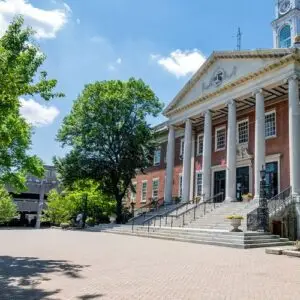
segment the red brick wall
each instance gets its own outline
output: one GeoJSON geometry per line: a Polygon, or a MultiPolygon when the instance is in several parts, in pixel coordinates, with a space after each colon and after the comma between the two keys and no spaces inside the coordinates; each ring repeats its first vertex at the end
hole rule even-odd
{"type": "MultiPolygon", "coordinates": [[[[288,125],[288,105],[287,100],[273,105],[266,107],[266,112],[271,110],[276,109],[276,121],[277,137],[266,140],[266,155],[269,155],[281,153],[280,166],[280,189],[282,190],[288,187],[290,182],[289,175],[289,148],[288,125]]],[[[160,178],[159,193],[159,198],[164,198],[165,172],[166,165],[165,162],[167,142],[162,143],[161,161],[161,165],[147,169],[147,174],[139,174],[133,181],[137,182],[137,207],[140,205],[142,181],[147,179],[147,201],[152,197],[152,178],[160,178]]],[[[180,157],[180,142],[183,137],[179,137],[175,139],[175,158],[173,176],[173,196],[176,197],[179,193],[179,174],[182,173],[183,161],[180,157]]],[[[247,118],[249,119],[249,138],[248,149],[250,154],[254,156],[255,148],[255,111],[253,111],[237,117],[237,122],[247,118]]],[[[223,158],[226,163],[226,150],[215,152],[215,129],[223,125],[227,126],[226,121],[222,123],[213,124],[212,133],[213,133],[212,144],[212,165],[220,165],[223,158]]],[[[195,144],[195,171],[202,169],[202,156],[196,156],[197,146],[197,138],[195,144]]],[[[195,137],[200,133],[199,129],[194,128],[195,137]]],[[[253,163],[253,172],[254,170],[254,160],[253,163]]]]}

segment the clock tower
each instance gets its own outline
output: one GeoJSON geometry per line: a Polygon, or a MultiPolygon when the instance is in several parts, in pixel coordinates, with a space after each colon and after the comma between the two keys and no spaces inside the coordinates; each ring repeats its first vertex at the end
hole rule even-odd
{"type": "Polygon", "coordinates": [[[276,0],[276,6],[275,11],[276,19],[272,22],[273,32],[273,42],[274,48],[289,48],[293,46],[295,37],[300,35],[300,0],[276,0]]]}

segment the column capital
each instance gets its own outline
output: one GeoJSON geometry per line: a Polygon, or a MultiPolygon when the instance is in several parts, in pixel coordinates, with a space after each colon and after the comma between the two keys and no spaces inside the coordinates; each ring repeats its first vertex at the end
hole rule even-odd
{"type": "Polygon", "coordinates": [[[292,80],[299,80],[299,75],[295,74],[294,74],[290,76],[284,80],[284,83],[287,83],[292,80]]]}
{"type": "Polygon", "coordinates": [[[207,110],[203,112],[203,116],[210,115],[212,114],[212,111],[211,110],[207,110]]]}
{"type": "Polygon", "coordinates": [[[236,104],[236,100],[232,99],[228,101],[227,103],[228,107],[230,105],[236,104]]]}
{"type": "Polygon", "coordinates": [[[261,88],[260,88],[256,89],[256,90],[252,92],[252,96],[256,96],[258,94],[263,94],[263,89],[261,88]]]}

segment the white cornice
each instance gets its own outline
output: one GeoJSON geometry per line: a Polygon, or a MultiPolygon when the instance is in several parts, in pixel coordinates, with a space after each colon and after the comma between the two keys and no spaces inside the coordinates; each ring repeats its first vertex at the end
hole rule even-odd
{"type": "Polygon", "coordinates": [[[177,95],[166,108],[163,113],[166,116],[174,109],[176,104],[187,94],[200,78],[204,75],[214,62],[220,59],[242,59],[265,58],[281,58],[289,55],[296,51],[292,49],[271,49],[259,50],[237,51],[227,51],[213,52],[212,54],[193,76],[185,85],[177,95]]]}

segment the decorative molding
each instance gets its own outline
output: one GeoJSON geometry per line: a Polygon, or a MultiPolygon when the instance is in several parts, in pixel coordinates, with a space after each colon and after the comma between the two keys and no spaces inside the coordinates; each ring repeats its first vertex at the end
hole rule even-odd
{"type": "Polygon", "coordinates": [[[167,110],[165,111],[164,115],[167,117],[193,107],[201,103],[211,99],[225,92],[230,91],[251,81],[257,79],[270,72],[283,67],[291,63],[291,62],[300,63],[300,57],[298,49],[294,48],[289,49],[284,49],[285,51],[289,51],[289,55],[283,57],[277,61],[273,63],[268,65],[257,71],[253,72],[241,77],[237,80],[229,83],[220,88],[215,91],[200,97],[191,102],[190,103],[178,108],[174,108],[175,103],[167,110]]]}
{"type": "Polygon", "coordinates": [[[209,89],[214,86],[215,87],[219,87],[225,81],[230,79],[236,75],[237,71],[237,67],[235,66],[234,66],[231,72],[232,73],[229,73],[225,70],[223,68],[219,67],[214,71],[213,75],[210,80],[208,84],[207,85],[204,81],[202,84],[202,91],[208,90],[209,89]]]}
{"type": "Polygon", "coordinates": [[[207,71],[218,59],[250,59],[257,58],[261,59],[266,58],[284,58],[291,55],[291,54],[295,53],[295,49],[291,48],[289,49],[278,49],[260,50],[250,51],[252,50],[240,51],[227,51],[213,52],[212,54],[187,83],[186,84],[177,95],[166,108],[164,113],[167,117],[169,113],[173,111],[177,102],[185,96],[191,89],[195,84],[207,71]]]}
{"type": "Polygon", "coordinates": [[[236,152],[237,157],[237,161],[246,160],[251,160],[253,157],[254,156],[250,154],[248,148],[248,144],[239,144],[241,145],[237,145],[236,152]]]}

